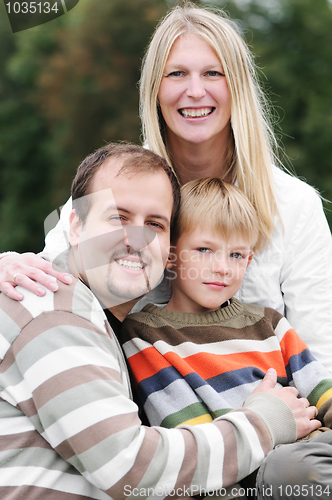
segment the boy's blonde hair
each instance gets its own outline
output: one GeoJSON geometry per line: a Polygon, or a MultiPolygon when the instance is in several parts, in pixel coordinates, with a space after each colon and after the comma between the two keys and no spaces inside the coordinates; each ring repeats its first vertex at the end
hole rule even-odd
{"type": "MultiPolygon", "coordinates": [[[[263,247],[269,242],[274,226],[274,214],[278,213],[272,173],[272,162],[276,160],[277,143],[268,116],[269,106],[258,82],[252,55],[240,34],[236,23],[226,17],[225,12],[215,9],[198,7],[197,4],[186,1],[172,9],[159,24],[152,38],[143,62],[140,86],[140,111],[144,141],[150,149],[166,159],[169,164],[176,170],[176,165],[173,164],[172,155],[166,144],[166,125],[162,116],[158,102],[158,94],[166,63],[171,49],[176,39],[183,35],[190,34],[198,35],[211,46],[221,61],[231,95],[231,126],[232,132],[226,154],[228,171],[231,175],[231,182],[236,183],[246,195],[257,210],[260,228],[259,246],[263,247]]],[[[200,173],[204,177],[204,170],[200,173]]]]}
{"type": "Polygon", "coordinates": [[[254,251],[259,235],[259,224],[256,211],[248,199],[240,189],[233,185],[225,182],[218,178],[206,178],[188,182],[181,189],[181,198],[180,209],[174,225],[174,230],[172,236],[172,243],[175,244],[180,236],[185,232],[191,232],[198,228],[209,228],[213,232],[219,234],[227,240],[234,232],[240,234],[250,245],[254,251]]]}

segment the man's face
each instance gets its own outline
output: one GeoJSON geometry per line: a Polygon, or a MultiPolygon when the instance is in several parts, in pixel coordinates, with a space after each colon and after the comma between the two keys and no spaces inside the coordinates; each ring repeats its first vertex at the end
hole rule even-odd
{"type": "Polygon", "coordinates": [[[157,284],[163,273],[169,252],[170,238],[170,224],[173,202],[172,186],[164,171],[136,173],[132,169],[117,175],[123,164],[123,159],[112,159],[100,168],[95,175],[92,182],[92,194],[88,195],[90,210],[83,226],[74,211],[71,216],[70,242],[74,249],[75,261],[78,274],[103,304],[107,308],[126,303],[145,295],[157,284]]]}

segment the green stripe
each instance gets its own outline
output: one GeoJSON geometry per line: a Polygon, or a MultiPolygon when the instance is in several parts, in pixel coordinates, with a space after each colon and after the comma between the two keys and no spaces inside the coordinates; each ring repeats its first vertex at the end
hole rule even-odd
{"type": "Polygon", "coordinates": [[[198,402],[190,405],[186,407],[175,413],[168,415],[160,424],[162,427],[173,428],[179,425],[188,420],[203,416],[204,415],[209,415],[214,418],[212,414],[208,411],[206,406],[202,403],[198,402]]]}
{"type": "Polygon", "coordinates": [[[308,396],[307,398],[309,401],[311,405],[316,405],[319,400],[323,395],[326,392],[332,388],[332,380],[330,379],[324,379],[314,388],[308,396]]]}
{"type": "Polygon", "coordinates": [[[217,410],[213,412],[214,416],[214,418],[216,418],[224,415],[233,410],[233,408],[228,408],[230,409],[225,409],[217,410]]]}

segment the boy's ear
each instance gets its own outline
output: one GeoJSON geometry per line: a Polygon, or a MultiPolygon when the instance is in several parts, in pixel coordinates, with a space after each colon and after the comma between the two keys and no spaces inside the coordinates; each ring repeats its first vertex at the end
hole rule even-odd
{"type": "Polygon", "coordinates": [[[72,210],[70,214],[69,221],[70,225],[69,230],[69,239],[71,246],[75,246],[78,244],[82,228],[82,223],[77,214],[75,210],[72,210]]]}
{"type": "Polygon", "coordinates": [[[248,267],[254,256],[254,252],[251,252],[249,255],[248,259],[247,266],[248,267]]]}

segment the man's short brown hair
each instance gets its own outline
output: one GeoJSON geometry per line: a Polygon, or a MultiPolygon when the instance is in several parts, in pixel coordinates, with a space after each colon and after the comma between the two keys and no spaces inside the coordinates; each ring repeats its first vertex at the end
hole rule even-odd
{"type": "Polygon", "coordinates": [[[88,195],[91,194],[91,188],[93,179],[98,170],[102,166],[110,159],[123,159],[123,164],[117,175],[120,175],[128,170],[134,173],[155,172],[164,171],[168,177],[172,186],[173,196],[173,207],[171,220],[173,221],[178,211],[180,200],[180,188],[177,180],[172,170],[164,159],[151,151],[138,145],[123,142],[121,143],[110,143],[98,149],[92,154],[85,158],[78,168],[77,172],[72,184],[71,190],[73,205],[82,223],[84,224],[90,208],[88,195]]]}

